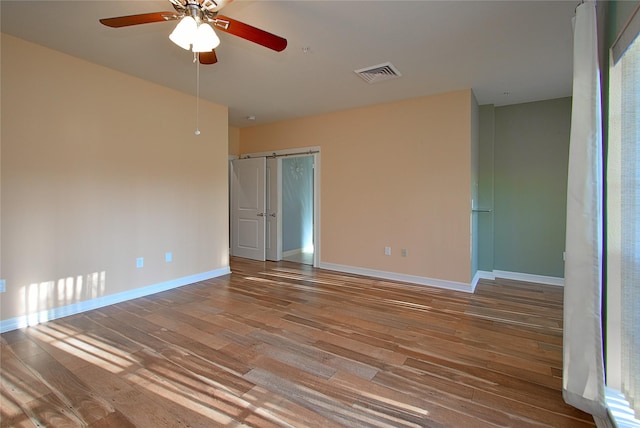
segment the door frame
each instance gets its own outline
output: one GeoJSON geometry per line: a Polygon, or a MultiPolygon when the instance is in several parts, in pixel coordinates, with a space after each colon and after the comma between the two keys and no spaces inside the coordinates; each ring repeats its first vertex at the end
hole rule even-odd
{"type": "Polygon", "coordinates": [[[265,225],[265,250],[266,260],[273,261],[278,261],[282,260],[282,246],[283,242],[282,227],[282,159],[270,157],[266,159],[266,174],[265,213],[267,214],[265,225]]]}
{"type": "Polygon", "coordinates": [[[313,266],[318,267],[320,262],[321,248],[321,217],[320,215],[321,211],[320,207],[321,201],[321,150],[319,146],[303,147],[263,152],[258,152],[243,154],[236,157],[240,159],[262,157],[273,157],[274,155],[279,157],[292,156],[313,156],[313,161],[314,165],[313,172],[313,235],[314,243],[313,266]]]}

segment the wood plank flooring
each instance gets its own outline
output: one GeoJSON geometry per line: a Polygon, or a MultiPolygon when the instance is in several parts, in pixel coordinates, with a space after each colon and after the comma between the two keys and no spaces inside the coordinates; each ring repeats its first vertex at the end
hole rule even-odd
{"type": "Polygon", "coordinates": [[[481,281],[474,295],[338,273],[286,262],[276,263],[232,259],[230,275],[1,335],[1,427],[239,427],[593,427],[593,418],[563,403],[561,392],[562,348],[562,288],[502,280],[481,281]]]}

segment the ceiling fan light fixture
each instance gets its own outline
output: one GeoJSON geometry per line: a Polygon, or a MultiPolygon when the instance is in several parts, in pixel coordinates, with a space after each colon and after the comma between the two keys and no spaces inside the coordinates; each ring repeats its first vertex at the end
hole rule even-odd
{"type": "Polygon", "coordinates": [[[184,16],[178,24],[170,35],[169,37],[171,41],[185,50],[189,50],[194,40],[198,31],[198,26],[194,18],[190,16],[184,16]]]}
{"type": "Polygon", "coordinates": [[[202,23],[198,26],[196,35],[193,41],[192,48],[193,52],[208,52],[214,49],[220,44],[220,40],[216,33],[210,25],[206,23],[202,23]]]}
{"type": "Polygon", "coordinates": [[[182,49],[194,51],[194,60],[201,64],[211,65],[217,63],[217,56],[215,50],[220,44],[220,40],[213,27],[220,30],[275,51],[280,52],[286,48],[287,40],[281,37],[244,23],[218,14],[221,9],[233,0],[169,0],[176,12],[155,12],[99,19],[100,23],[111,28],[127,27],[159,22],[178,21],[168,38],[182,49]]]}

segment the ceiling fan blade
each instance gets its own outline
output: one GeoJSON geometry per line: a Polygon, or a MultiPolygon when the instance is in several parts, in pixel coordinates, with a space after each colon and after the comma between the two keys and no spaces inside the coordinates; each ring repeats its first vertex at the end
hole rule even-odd
{"type": "Polygon", "coordinates": [[[213,21],[212,23],[215,29],[232,34],[271,49],[279,52],[285,49],[287,45],[287,40],[281,37],[225,16],[218,15],[213,21]]]}
{"type": "Polygon", "coordinates": [[[104,25],[109,27],[116,28],[142,24],[167,21],[179,19],[181,17],[174,12],[155,12],[153,13],[149,13],[116,17],[100,19],[100,22],[104,25]]]}
{"type": "Polygon", "coordinates": [[[204,65],[206,65],[215,64],[217,61],[217,57],[214,49],[213,51],[207,52],[200,52],[198,56],[199,56],[199,62],[204,65]]]}

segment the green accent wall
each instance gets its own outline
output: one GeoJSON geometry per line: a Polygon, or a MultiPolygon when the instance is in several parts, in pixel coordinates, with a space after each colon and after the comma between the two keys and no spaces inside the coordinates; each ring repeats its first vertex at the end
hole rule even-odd
{"type": "MultiPolygon", "coordinates": [[[[480,140],[480,123],[479,106],[474,94],[471,98],[471,155],[471,204],[472,210],[476,209],[478,205],[479,195],[479,162],[480,140]]],[[[471,278],[473,279],[479,269],[479,213],[472,211],[471,222],[471,242],[472,249],[471,252],[471,278]]]]}
{"type": "Polygon", "coordinates": [[[606,30],[607,34],[607,47],[611,46],[629,18],[634,9],[640,4],[640,0],[625,0],[621,1],[616,1],[606,2],[609,7],[607,14],[606,30]]]}
{"type": "MultiPolygon", "coordinates": [[[[566,191],[571,114],[571,97],[499,107],[491,105],[480,106],[480,134],[478,209],[492,209],[491,213],[478,214],[478,270],[488,272],[496,270],[563,278],[564,274],[564,262],[562,258],[565,243],[566,191]]],[[[601,38],[606,38],[601,56],[604,92],[608,88],[608,49],[640,0],[601,2],[598,11],[600,20],[606,22],[601,38]]],[[[606,97],[604,112],[606,116],[606,97]]]]}
{"type": "Polygon", "coordinates": [[[477,208],[481,211],[490,211],[477,213],[479,233],[478,240],[478,269],[481,271],[491,272],[494,268],[494,175],[494,145],[495,131],[494,121],[495,109],[493,105],[482,105],[479,110],[479,138],[480,142],[479,153],[479,183],[477,208]]]}
{"type": "Polygon", "coordinates": [[[487,271],[497,270],[562,278],[565,274],[563,257],[565,238],[567,170],[571,115],[571,97],[558,99],[499,107],[481,106],[480,202],[483,208],[489,208],[493,197],[493,210],[481,224],[480,247],[480,269],[487,271]],[[494,139],[490,138],[492,122],[494,139]]]}
{"type": "Polygon", "coordinates": [[[499,270],[564,278],[564,267],[563,254],[565,246],[566,192],[571,115],[571,98],[557,99],[495,108],[494,175],[495,208],[494,223],[494,269],[499,270]]]}

